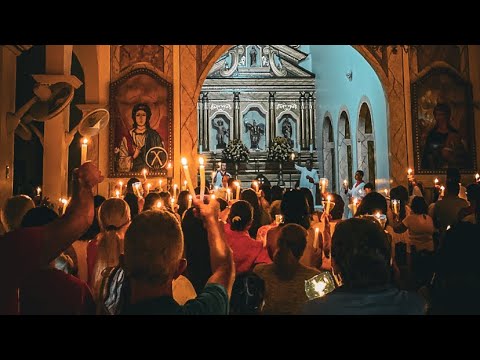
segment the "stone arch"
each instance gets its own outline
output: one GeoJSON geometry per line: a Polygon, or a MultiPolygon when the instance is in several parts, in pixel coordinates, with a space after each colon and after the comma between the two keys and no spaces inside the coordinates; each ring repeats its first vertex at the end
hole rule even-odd
{"type": "Polygon", "coordinates": [[[335,152],[334,133],[330,114],[327,111],[324,116],[322,135],[323,141],[323,163],[324,177],[329,179],[331,186],[331,190],[335,193],[337,188],[336,179],[335,152]]]}
{"type": "Polygon", "coordinates": [[[339,181],[343,182],[346,179],[350,185],[353,183],[353,165],[352,144],[349,118],[348,114],[346,110],[342,110],[339,117],[338,124],[338,163],[339,181]]]}
{"type": "Polygon", "coordinates": [[[364,171],[364,178],[365,182],[370,182],[374,185],[376,180],[375,143],[375,138],[370,107],[365,96],[361,101],[358,115],[357,132],[356,136],[357,138],[357,167],[364,171]]]}

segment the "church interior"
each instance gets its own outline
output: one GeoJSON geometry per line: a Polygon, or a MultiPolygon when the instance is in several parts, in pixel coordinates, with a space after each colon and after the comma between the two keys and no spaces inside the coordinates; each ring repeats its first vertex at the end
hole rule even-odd
{"type": "MultiPolygon", "coordinates": [[[[93,194],[106,198],[124,198],[134,178],[133,192],[146,194],[165,191],[173,194],[173,206],[180,191],[190,192],[190,205],[197,186],[201,197],[209,193],[229,200],[241,198],[235,188],[258,190],[264,184],[287,190],[308,187],[313,193],[313,209],[328,213],[332,193],[343,202],[343,220],[355,216],[357,203],[366,193],[351,196],[359,182],[367,183],[395,209],[393,190],[401,186],[407,188],[409,197],[422,196],[427,206],[444,196],[451,169],[457,170],[460,196],[467,185],[479,183],[480,129],[480,45],[0,45],[0,72],[0,204],[2,210],[10,197],[23,194],[40,201],[47,199],[61,217],[75,192],[75,169],[90,161],[106,178],[94,186],[93,194]]],[[[0,235],[9,231],[0,226],[0,235]]]]}

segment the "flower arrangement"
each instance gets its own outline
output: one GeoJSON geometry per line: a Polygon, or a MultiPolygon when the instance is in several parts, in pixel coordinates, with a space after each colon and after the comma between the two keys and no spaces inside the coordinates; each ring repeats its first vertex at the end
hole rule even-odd
{"type": "Polygon", "coordinates": [[[268,147],[268,152],[267,159],[270,160],[282,162],[287,161],[291,155],[294,151],[292,147],[287,138],[283,137],[275,137],[272,142],[269,148],[268,147]]]}
{"type": "Polygon", "coordinates": [[[222,152],[222,156],[225,161],[238,163],[239,162],[248,161],[249,157],[249,149],[244,145],[240,139],[234,139],[229,142],[227,146],[222,152]]]}

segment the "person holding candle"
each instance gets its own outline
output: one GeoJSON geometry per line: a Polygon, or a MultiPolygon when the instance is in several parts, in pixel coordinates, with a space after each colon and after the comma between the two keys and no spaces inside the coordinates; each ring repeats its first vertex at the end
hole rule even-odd
{"type": "MultiPolygon", "coordinates": [[[[164,142],[159,133],[150,127],[150,119],[152,115],[150,107],[144,103],[137,103],[132,110],[132,116],[133,126],[126,136],[123,137],[119,146],[115,151],[119,156],[117,165],[120,172],[133,172],[138,173],[148,166],[146,163],[146,153],[153,147],[160,147],[164,148],[164,142]]],[[[162,165],[157,161],[151,168],[158,170],[162,165]]]]}
{"type": "MultiPolygon", "coordinates": [[[[360,202],[366,194],[366,193],[364,189],[365,183],[363,180],[364,172],[361,170],[357,170],[355,174],[355,178],[356,182],[352,187],[350,190],[344,183],[344,191],[346,195],[350,198],[350,202],[352,202],[352,198],[357,198],[360,202]]],[[[347,218],[351,218],[353,215],[351,211],[348,211],[347,218]]]]}
{"type": "Polygon", "coordinates": [[[213,178],[213,186],[219,187],[226,187],[224,179],[224,177],[228,177],[227,180],[228,183],[228,178],[231,178],[232,176],[231,174],[227,172],[227,166],[225,162],[221,162],[221,164],[220,169],[217,170],[214,177],[213,178]]]}
{"type": "Polygon", "coordinates": [[[305,188],[309,189],[312,193],[314,204],[316,204],[316,189],[319,182],[319,177],[317,171],[313,169],[313,163],[311,159],[307,159],[304,167],[298,166],[300,165],[295,164],[295,169],[300,172],[300,176],[299,187],[301,188],[305,188]]]}

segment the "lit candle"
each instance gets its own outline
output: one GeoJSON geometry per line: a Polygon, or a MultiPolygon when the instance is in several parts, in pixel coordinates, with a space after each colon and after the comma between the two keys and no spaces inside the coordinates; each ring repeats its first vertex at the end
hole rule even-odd
{"type": "Polygon", "coordinates": [[[314,249],[318,249],[319,245],[319,232],[320,230],[317,226],[315,229],[315,234],[314,238],[313,247],[314,249]]]}
{"type": "Polygon", "coordinates": [[[191,195],[194,196],[195,194],[194,188],[191,179],[188,167],[187,159],[184,157],[182,157],[181,162],[185,177],[187,181],[188,187],[191,195]]]}
{"type": "Polygon", "coordinates": [[[176,197],[177,197],[177,192],[178,186],[179,185],[175,184],[173,186],[173,196],[176,197]]]}
{"type": "Polygon", "coordinates": [[[256,181],[253,181],[253,185],[257,194],[259,191],[259,185],[258,181],[254,180],[256,181]]]}
{"type": "Polygon", "coordinates": [[[236,187],[236,200],[239,200],[240,198],[240,185],[239,181],[236,181],[233,183],[236,187]]]}
{"type": "Polygon", "coordinates": [[[37,196],[40,196],[41,192],[41,188],[39,187],[36,188],[37,196]]]}
{"type": "Polygon", "coordinates": [[[191,194],[189,194],[188,197],[188,205],[187,209],[188,208],[192,207],[192,204],[193,198],[191,194]]]}
{"type": "Polygon", "coordinates": [[[161,193],[162,190],[162,179],[159,179],[159,189],[161,193]]]}
{"type": "Polygon", "coordinates": [[[147,186],[147,195],[150,191],[150,189],[152,185],[150,184],[152,183],[148,183],[147,186]]]}
{"type": "Polygon", "coordinates": [[[187,190],[187,180],[184,180],[182,188],[182,192],[184,190],[187,190]]]}
{"type": "Polygon", "coordinates": [[[118,186],[119,184],[120,190],[123,194],[123,181],[119,181],[118,186]]]}
{"type": "Polygon", "coordinates": [[[147,170],[145,167],[142,171],[144,179],[145,182],[147,179],[146,174],[147,176],[147,170]]]}
{"type": "Polygon", "coordinates": [[[292,152],[291,155],[291,160],[294,161],[295,159],[295,153],[292,152]]]}
{"type": "Polygon", "coordinates": [[[175,199],[174,197],[170,197],[170,201],[172,210],[174,209],[175,203],[175,199]]]}
{"type": "Polygon", "coordinates": [[[411,176],[413,171],[410,167],[407,171],[409,177],[410,176],[411,176]]]}
{"type": "Polygon", "coordinates": [[[475,177],[476,182],[478,182],[480,178],[480,174],[478,172],[477,174],[476,172],[475,177]]]}
{"type": "Polygon", "coordinates": [[[228,203],[231,199],[231,192],[230,188],[227,188],[226,192],[227,194],[227,201],[228,203]]]}
{"type": "Polygon", "coordinates": [[[216,198],[215,194],[212,194],[210,197],[211,200],[215,200],[216,198]]]}
{"type": "Polygon", "coordinates": [[[355,215],[357,211],[358,199],[354,197],[352,203],[352,216],[356,216],[355,215]]]}
{"type": "Polygon", "coordinates": [[[385,197],[388,197],[388,189],[384,189],[385,197]]]}
{"type": "Polygon", "coordinates": [[[394,199],[392,200],[393,210],[394,214],[399,214],[399,208],[400,200],[396,199],[394,199]]]}
{"type": "Polygon", "coordinates": [[[87,156],[88,140],[87,138],[83,138],[82,140],[81,149],[81,164],[85,163],[87,160],[87,156]]]}
{"type": "Polygon", "coordinates": [[[116,198],[119,198],[120,196],[120,191],[118,190],[116,190],[115,193],[116,198]]]}
{"type": "Polygon", "coordinates": [[[169,161],[167,165],[167,178],[171,179],[172,177],[173,179],[173,170],[171,161],[169,161]]]}
{"type": "Polygon", "coordinates": [[[66,207],[68,203],[68,200],[64,198],[61,198],[61,201],[63,205],[62,208],[62,215],[65,214],[66,207]]]}
{"type": "Polygon", "coordinates": [[[204,197],[205,183],[205,172],[204,159],[203,157],[199,157],[199,163],[200,181],[200,201],[204,202],[203,201],[204,197]]]}
{"type": "Polygon", "coordinates": [[[348,181],[346,178],[343,182],[344,187],[347,188],[348,186],[348,181]]]}
{"type": "Polygon", "coordinates": [[[162,201],[157,201],[156,205],[157,209],[160,209],[162,206],[162,201]]]}
{"type": "Polygon", "coordinates": [[[330,208],[331,200],[331,196],[329,195],[328,194],[327,199],[326,207],[325,211],[328,216],[330,208]]]}
{"type": "Polygon", "coordinates": [[[445,196],[444,195],[445,186],[444,188],[443,184],[440,188],[441,190],[441,197],[445,196]]]}
{"type": "Polygon", "coordinates": [[[322,193],[326,192],[327,188],[326,190],[326,179],[324,178],[322,178],[321,183],[321,193],[322,193]]]}
{"type": "Polygon", "coordinates": [[[435,178],[434,181],[434,185],[437,186],[439,181],[438,178],[435,178]]]}

